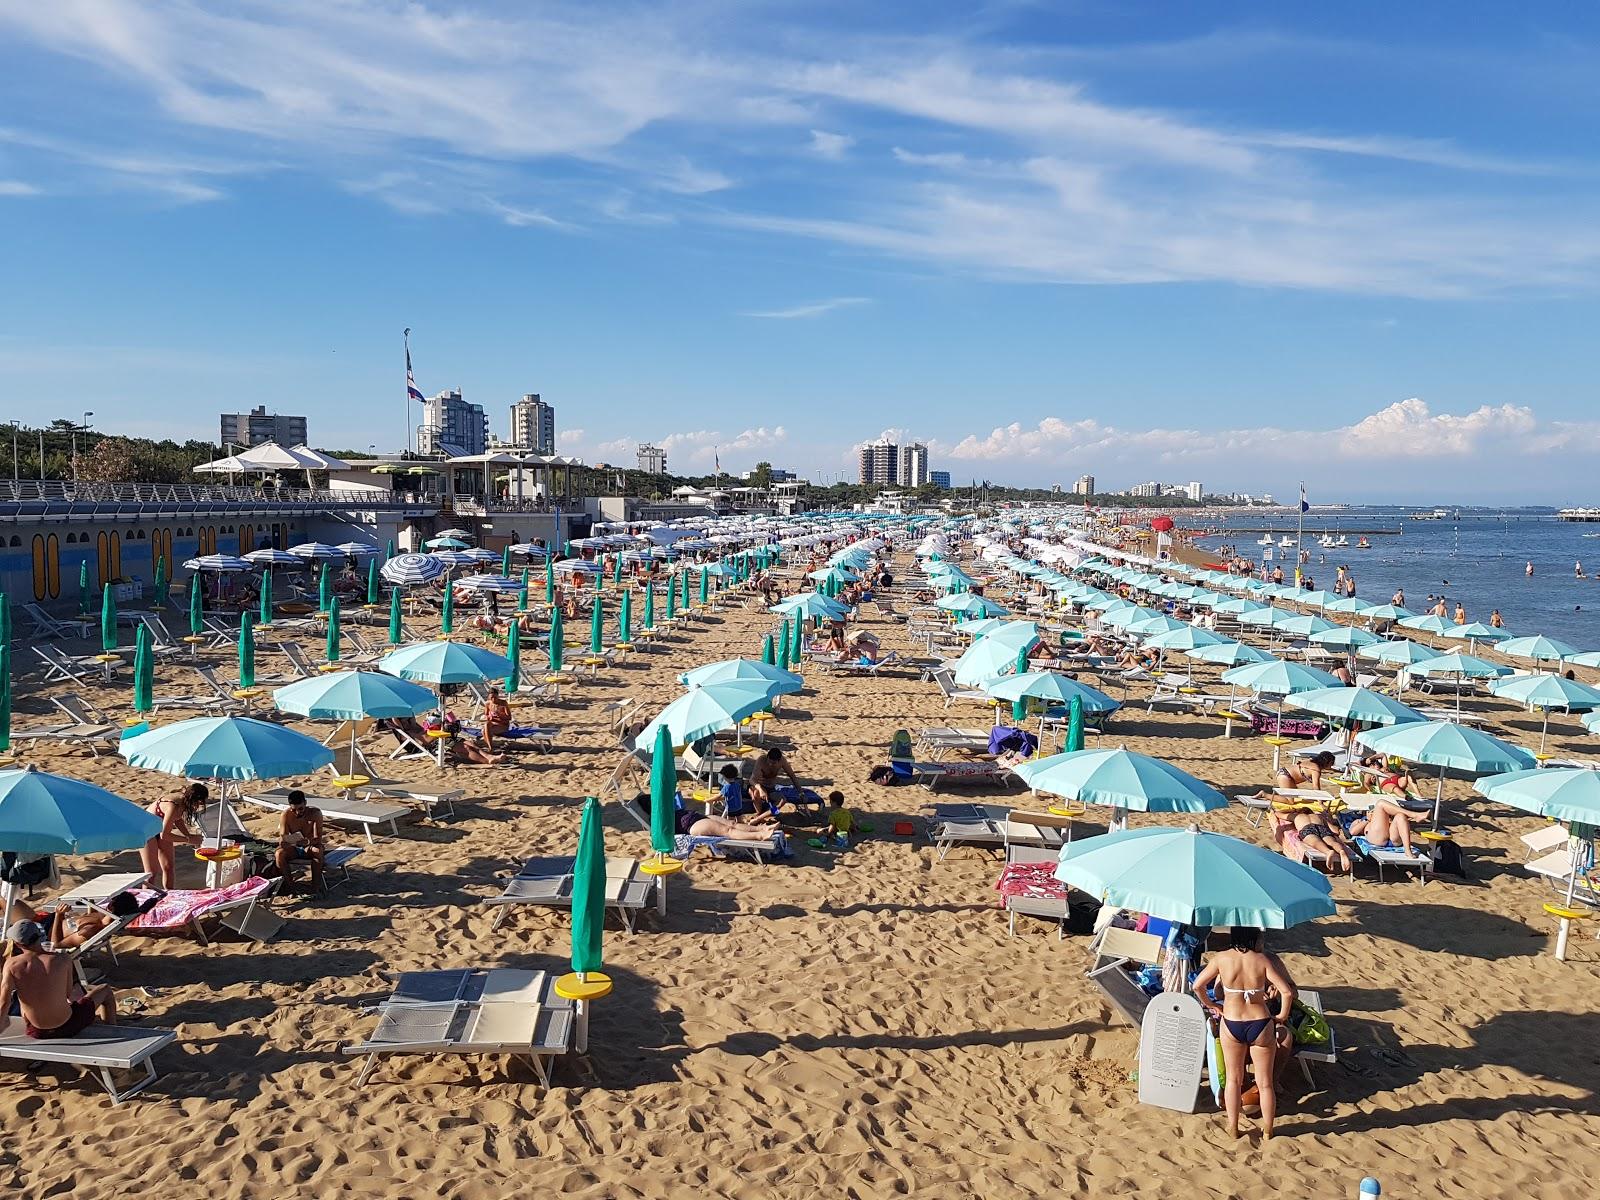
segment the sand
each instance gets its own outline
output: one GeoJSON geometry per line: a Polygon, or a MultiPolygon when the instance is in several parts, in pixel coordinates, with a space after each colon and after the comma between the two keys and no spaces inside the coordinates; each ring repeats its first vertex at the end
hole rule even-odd
{"type": "MultiPolygon", "coordinates": [[[[107,980],[146,1005],[135,1021],[180,1031],[149,1091],[115,1108],[93,1082],[48,1069],[34,1080],[0,1064],[0,1181],[16,1196],[512,1196],[1082,1195],[1351,1197],[1362,1174],[1377,1174],[1387,1195],[1571,1197],[1594,1190],[1600,949],[1584,925],[1565,965],[1552,958],[1545,885],[1521,872],[1519,835],[1542,823],[1476,802],[1457,821],[1472,877],[1427,884],[1336,880],[1339,915],[1271,938],[1299,982],[1320,989],[1346,1053],[1341,1065],[1317,1067],[1314,1087],[1291,1078],[1277,1140],[1233,1143],[1207,1100],[1194,1116],[1139,1106],[1130,1078],[1137,1036],[1085,980],[1084,938],[1057,941],[1053,926],[1023,920],[1013,940],[994,901],[995,858],[966,850],[936,864],[918,813],[930,793],[865,783],[897,727],[986,721],[986,709],[944,706],[913,670],[860,681],[815,672],[771,735],[790,745],[803,779],[842,790],[879,832],[849,851],[800,850],[793,866],[697,860],[671,882],[671,913],[630,935],[608,922],[605,958],[618,988],[595,1008],[590,1055],[558,1062],[552,1089],[505,1060],[393,1059],[362,1088],[341,1048],[371,1029],[387,971],[484,964],[563,969],[570,928],[562,912],[524,910],[491,935],[483,900],[524,855],[572,852],[581,798],[598,790],[619,756],[598,707],[634,695],[651,710],[676,694],[676,673],[738,652],[754,655],[773,618],[753,609],[712,616],[525,715],[562,726],[557,751],[506,767],[449,770],[470,797],[453,819],[407,826],[358,860],[356,884],[328,899],[280,901],[287,928],[271,945],[122,938],[107,980]],[[916,840],[888,833],[901,816],[916,820],[916,840]]],[[[1136,707],[1101,742],[1164,756],[1228,791],[1264,784],[1270,753],[1257,738],[1221,739],[1219,722],[1136,707]]],[[[21,757],[145,801],[170,788],[171,779],[45,745],[21,757]]],[[[645,854],[648,839],[613,805],[607,808],[607,852],[645,854]]],[[[1590,746],[1574,720],[1556,718],[1553,749],[1583,754],[1590,746]]],[[[1205,826],[1264,843],[1236,810],[1206,815],[1205,826]]],[[[22,687],[16,726],[46,720],[41,690],[22,687]]],[[[1530,745],[1537,722],[1499,706],[1500,728],[1530,745]]],[[[887,648],[920,654],[902,628],[870,615],[887,648]]],[[[125,713],[129,684],[87,692],[125,713]]],[[[163,663],[161,692],[182,691],[187,672],[163,663]]],[[[430,763],[394,763],[394,774],[433,781],[430,763]]],[[[67,867],[126,866],[125,855],[67,867]]]]}

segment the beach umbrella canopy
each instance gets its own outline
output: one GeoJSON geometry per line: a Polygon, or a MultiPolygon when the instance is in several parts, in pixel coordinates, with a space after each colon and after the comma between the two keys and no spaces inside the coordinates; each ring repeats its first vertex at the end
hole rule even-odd
{"type": "Polygon", "coordinates": [[[467,549],[470,544],[459,537],[443,535],[424,541],[423,546],[429,550],[441,550],[458,551],[467,549]]]}
{"type": "Polygon", "coordinates": [[[1493,643],[1510,640],[1512,635],[1504,629],[1479,622],[1473,622],[1464,624],[1454,625],[1444,633],[1444,637],[1472,642],[1482,641],[1493,643]]]}
{"type": "Polygon", "coordinates": [[[1402,628],[1438,635],[1443,635],[1454,626],[1454,622],[1447,618],[1433,613],[1426,613],[1401,619],[1399,623],[1402,628]]]}
{"type": "Polygon", "coordinates": [[[1274,626],[1282,633],[1293,636],[1310,637],[1336,629],[1335,625],[1324,618],[1313,614],[1302,614],[1290,617],[1274,626]]]}
{"type": "Polygon", "coordinates": [[[1262,610],[1270,607],[1260,602],[1242,597],[1224,601],[1216,605],[1214,611],[1220,614],[1239,615],[1262,610]]]}
{"type": "Polygon", "coordinates": [[[155,559],[153,589],[154,593],[153,608],[166,608],[169,597],[169,580],[166,559],[159,556],[155,559]]]}
{"type": "Polygon", "coordinates": [[[431,581],[444,573],[446,565],[434,556],[414,553],[407,553],[392,558],[381,567],[382,579],[397,587],[415,586],[431,581]]]}
{"type": "Polygon", "coordinates": [[[400,718],[417,716],[437,706],[437,697],[429,689],[394,676],[371,671],[347,670],[298,681],[277,689],[272,693],[275,706],[282,712],[319,720],[359,720],[363,718],[400,718]]]}
{"type": "Polygon", "coordinates": [[[502,566],[502,574],[509,573],[504,564],[501,556],[486,548],[478,547],[472,547],[462,551],[456,552],[461,560],[477,566],[488,566],[493,565],[502,566]]]}
{"type": "Polygon", "coordinates": [[[1474,790],[1489,799],[1535,815],[1562,822],[1575,822],[1588,825],[1600,825],[1600,772],[1587,769],[1536,769],[1501,772],[1475,781],[1474,790]]]}
{"type": "Polygon", "coordinates": [[[601,655],[604,649],[603,634],[603,609],[598,596],[592,606],[591,619],[590,641],[589,648],[591,655],[601,655]]]}
{"type": "Polygon", "coordinates": [[[1279,929],[1335,913],[1331,881],[1319,872],[1273,851],[1221,834],[1190,828],[1143,827],[1078,840],[1062,848],[1055,877],[1109,904],[1168,920],[1205,927],[1244,926],[1279,929]]]}
{"type": "Polygon", "coordinates": [[[1014,650],[1030,650],[1039,642],[1039,632],[1037,624],[1031,621],[1001,621],[989,617],[986,621],[993,622],[980,636],[981,640],[991,640],[996,644],[1004,645],[1014,650]]]}
{"type": "Polygon", "coordinates": [[[1051,703],[1066,704],[1077,698],[1086,711],[1093,713],[1114,711],[1121,707],[1120,702],[1095,688],[1078,682],[1058,672],[1043,671],[1020,673],[986,681],[982,686],[991,695],[1000,700],[1038,699],[1051,703]]]}
{"type": "Polygon", "coordinates": [[[655,585],[653,580],[646,584],[645,591],[644,613],[642,627],[648,631],[653,631],[655,627],[655,585]]]}
{"type": "Polygon", "coordinates": [[[74,854],[107,853],[141,847],[161,830],[161,819],[143,808],[96,785],[78,779],[46,773],[32,766],[0,771],[0,850],[21,854],[74,854]]]}
{"type": "Polygon", "coordinates": [[[1122,608],[1107,610],[1100,615],[1102,625],[1118,629],[1125,629],[1160,615],[1153,610],[1139,606],[1130,605],[1122,608]]]}
{"type": "Polygon", "coordinates": [[[631,638],[632,606],[631,601],[632,591],[624,591],[620,600],[618,619],[618,644],[624,646],[630,644],[631,638]]]}
{"type": "Polygon", "coordinates": [[[219,554],[211,554],[187,560],[183,565],[187,569],[194,572],[235,573],[247,572],[252,569],[251,563],[235,556],[219,554]]]}
{"type": "Polygon", "coordinates": [[[667,726],[663,724],[657,727],[652,744],[650,787],[651,803],[650,837],[652,850],[661,855],[673,853],[676,847],[676,772],[672,736],[667,726]]]}
{"type": "Polygon", "coordinates": [[[791,640],[790,623],[787,617],[784,621],[778,637],[777,658],[776,665],[782,669],[787,670],[791,667],[791,640]]]}
{"type": "Polygon", "coordinates": [[[1408,608],[1391,604],[1378,604],[1368,606],[1358,610],[1357,615],[1370,620],[1380,620],[1403,621],[1418,615],[1408,608]]]}
{"type": "Polygon", "coordinates": [[[953,612],[962,614],[968,617],[986,617],[1006,615],[1009,611],[1005,606],[995,601],[969,593],[959,593],[938,598],[934,602],[934,606],[953,612]]]}
{"type": "Polygon", "coordinates": [[[240,627],[238,639],[239,689],[249,689],[255,686],[254,670],[255,658],[254,624],[252,616],[248,611],[240,614],[240,627]]]}
{"type": "Polygon", "coordinates": [[[1353,740],[1377,753],[1409,762],[1441,768],[1432,819],[1437,827],[1442,801],[1443,782],[1446,772],[1453,770],[1468,775],[1479,775],[1534,768],[1537,762],[1531,753],[1466,725],[1445,721],[1431,721],[1422,723],[1407,723],[1358,733],[1353,740]]]}
{"type": "Polygon", "coordinates": [[[1263,650],[1248,644],[1224,639],[1217,645],[1202,645],[1192,650],[1184,651],[1186,655],[1199,661],[1231,667],[1276,661],[1274,656],[1263,650]]]}
{"type": "Polygon", "coordinates": [[[378,665],[380,670],[407,680],[434,684],[467,683],[505,676],[512,666],[507,657],[468,643],[441,640],[421,643],[390,652],[380,659],[378,665]]]}
{"type": "Polygon", "coordinates": [[[1324,607],[1324,612],[1358,614],[1367,609],[1373,607],[1373,602],[1367,599],[1353,596],[1347,596],[1330,601],[1324,607]]]}
{"type": "Polygon", "coordinates": [[[1286,701],[1291,706],[1319,713],[1344,724],[1389,725],[1426,721],[1421,714],[1392,698],[1364,687],[1334,687],[1292,694],[1286,701]]]}
{"type": "Polygon", "coordinates": [[[377,558],[382,556],[383,552],[376,546],[363,543],[347,542],[338,545],[335,549],[343,556],[349,558],[377,558]]]}
{"type": "MultiPolygon", "coordinates": [[[[958,632],[978,638],[1013,623],[999,618],[980,618],[958,622],[952,627],[958,632]]],[[[1032,624],[1030,621],[1023,624],[1032,624]]]]}
{"type": "Polygon", "coordinates": [[[289,569],[303,568],[307,565],[306,561],[287,551],[266,547],[245,553],[241,556],[244,561],[258,568],[265,568],[273,566],[279,566],[289,569]]]}
{"type": "Polygon", "coordinates": [[[1068,723],[1064,746],[1065,751],[1071,753],[1084,749],[1084,707],[1082,697],[1074,696],[1068,703],[1068,723]]]}
{"type": "Polygon", "coordinates": [[[1148,637],[1183,629],[1191,628],[1184,622],[1164,614],[1158,614],[1134,623],[1126,627],[1126,632],[1139,637],[1148,637]]]}
{"type": "MultiPolygon", "coordinates": [[[[786,598],[771,606],[768,611],[789,615],[797,615],[807,619],[844,620],[848,615],[848,610],[836,601],[813,591],[796,594],[786,598]]],[[[685,600],[687,597],[687,582],[685,578],[685,600]]]]}
{"type": "Polygon", "coordinates": [[[1436,650],[1406,639],[1382,640],[1357,650],[1357,657],[1396,666],[1407,667],[1439,657],[1436,650]]]}
{"type": "Polygon", "coordinates": [[[555,585],[554,572],[554,557],[546,556],[545,585],[545,597],[546,603],[552,602],[554,598],[555,585]]]}
{"type": "Polygon", "coordinates": [[[521,543],[507,546],[508,551],[514,555],[530,558],[548,558],[548,549],[535,543],[521,543]]]}
{"type": "Polygon", "coordinates": [[[1329,673],[1303,665],[1274,659],[1268,662],[1253,664],[1232,668],[1221,675],[1221,681],[1264,695],[1284,695],[1339,686],[1339,681],[1329,673]]]}
{"type": "Polygon", "coordinates": [[[509,545],[503,549],[500,561],[501,565],[501,574],[505,575],[509,575],[511,570],[511,550],[509,545]]]}
{"type": "Polygon", "coordinates": [[[288,555],[306,560],[326,563],[345,559],[350,556],[344,547],[315,542],[311,542],[289,547],[288,555]]]}
{"type": "Polygon", "coordinates": [[[1572,711],[1586,711],[1600,706],[1600,691],[1589,685],[1554,674],[1541,673],[1515,676],[1497,680],[1489,686],[1494,695],[1536,708],[1572,711]]]}
{"type": "Polygon", "coordinates": [[[1082,750],[1054,755],[1019,764],[1012,771],[1033,790],[1084,803],[1140,812],[1203,812],[1225,808],[1229,801],[1222,793],[1161,759],[1119,748],[1108,750],[1082,750]]]}
{"type": "Polygon", "coordinates": [[[327,662],[334,663],[339,661],[341,649],[340,600],[334,596],[330,601],[328,610],[325,655],[327,662]]]}
{"type": "Polygon", "coordinates": [[[491,574],[478,574],[467,576],[455,581],[453,587],[459,590],[473,592],[491,592],[497,594],[507,595],[519,593],[523,586],[522,581],[509,575],[491,574]]]}
{"type": "Polygon", "coordinates": [[[1200,649],[1238,643],[1202,627],[1181,624],[1178,628],[1168,630],[1150,637],[1144,643],[1147,649],[1188,653],[1200,649]]]}
{"type": "Polygon", "coordinates": [[[381,593],[379,574],[379,562],[375,555],[370,559],[368,573],[366,599],[368,605],[375,606],[379,604],[381,593]]]}
{"type": "Polygon", "coordinates": [[[669,703],[642,731],[641,742],[654,742],[658,729],[665,728],[675,745],[685,745],[734,726],[747,717],[766,708],[775,694],[772,683],[760,680],[742,680],[709,684],[693,689],[669,703]]]}
{"type": "Polygon", "coordinates": [[[512,621],[509,627],[507,637],[507,659],[511,666],[506,675],[504,682],[506,692],[511,695],[519,690],[521,677],[521,642],[520,622],[512,621]]]}
{"type": "Polygon", "coordinates": [[[1238,619],[1241,624],[1255,628],[1278,628],[1300,618],[1284,609],[1269,606],[1241,613],[1238,619]]]}
{"type": "Polygon", "coordinates": [[[144,714],[154,710],[153,688],[154,676],[153,663],[154,659],[149,628],[141,623],[136,630],[136,647],[133,667],[134,681],[133,707],[137,713],[144,714]]]}
{"type": "Polygon", "coordinates": [[[1365,629],[1355,626],[1339,625],[1312,633],[1308,639],[1312,643],[1330,648],[1354,650],[1376,643],[1381,640],[1376,635],[1365,629]]]}
{"type": "Polygon", "coordinates": [[[1498,652],[1516,658],[1540,661],[1556,661],[1578,654],[1577,649],[1564,642],[1541,635],[1535,635],[1507,639],[1495,647],[1498,652]]]}
{"type": "Polygon", "coordinates": [[[1422,660],[1408,667],[1409,674],[1418,675],[1455,675],[1462,678],[1491,678],[1510,674],[1510,668],[1469,655],[1453,653],[1422,660]]]}
{"type": "Polygon", "coordinates": [[[801,676],[773,665],[744,658],[734,658],[708,664],[678,675],[678,681],[686,687],[692,688],[732,681],[755,681],[770,685],[772,695],[796,693],[803,688],[804,682],[801,676]]]}
{"type": "Polygon", "coordinates": [[[10,751],[11,747],[11,731],[12,721],[11,636],[9,606],[4,595],[0,593],[0,623],[4,624],[0,631],[0,752],[10,751]]]}
{"type": "Polygon", "coordinates": [[[173,723],[122,740],[118,752],[133,766],[194,778],[233,779],[266,779],[309,774],[333,762],[334,752],[315,739],[276,723],[242,716],[197,718],[173,723]]]}
{"type": "Polygon", "coordinates": [[[953,674],[956,683],[969,687],[980,685],[1011,670],[1016,660],[1017,649],[1002,642],[992,642],[987,639],[980,639],[966,650],[955,663],[953,674]]]}
{"type": "Polygon", "coordinates": [[[1324,590],[1291,590],[1290,599],[1300,605],[1324,608],[1342,598],[1338,595],[1324,590]]]}

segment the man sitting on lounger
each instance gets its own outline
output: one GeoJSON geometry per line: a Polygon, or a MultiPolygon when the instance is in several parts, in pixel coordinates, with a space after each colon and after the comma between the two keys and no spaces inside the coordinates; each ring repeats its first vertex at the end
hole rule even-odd
{"type": "Polygon", "coordinates": [[[75,984],[71,958],[45,948],[45,927],[31,920],[15,921],[6,937],[18,950],[0,973],[0,1033],[10,1026],[9,1012],[13,996],[18,1000],[27,1037],[38,1039],[62,1039],[77,1036],[98,1019],[107,1024],[115,1024],[116,996],[108,985],[99,985],[74,997],[75,984]]]}
{"type": "Polygon", "coordinates": [[[775,820],[777,800],[774,794],[780,777],[786,777],[797,793],[801,790],[801,786],[782,750],[774,747],[757,760],[749,790],[752,798],[756,802],[758,810],[773,814],[775,820]]]}
{"type": "Polygon", "coordinates": [[[324,818],[320,809],[308,805],[304,791],[296,789],[289,792],[286,798],[288,806],[282,814],[280,840],[275,858],[279,872],[287,877],[289,865],[294,862],[306,862],[310,864],[312,890],[319,893],[323,887],[324,818]]]}

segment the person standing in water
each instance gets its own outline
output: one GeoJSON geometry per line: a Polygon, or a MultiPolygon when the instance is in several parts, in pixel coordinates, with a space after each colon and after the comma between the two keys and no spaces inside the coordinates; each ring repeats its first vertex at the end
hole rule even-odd
{"type": "Polygon", "coordinates": [[[1525,565],[1525,576],[1531,578],[1534,574],[1534,566],[1531,561],[1527,561],[1525,565]]]}

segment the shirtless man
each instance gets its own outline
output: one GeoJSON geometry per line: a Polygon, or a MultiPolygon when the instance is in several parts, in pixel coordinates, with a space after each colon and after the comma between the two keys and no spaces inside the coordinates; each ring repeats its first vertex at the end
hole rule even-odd
{"type": "Polygon", "coordinates": [[[312,888],[317,892],[322,891],[323,881],[324,834],[324,817],[320,809],[308,805],[304,792],[296,788],[287,795],[288,806],[282,814],[280,840],[275,859],[279,872],[287,875],[289,864],[296,861],[309,862],[312,888]]]}
{"type": "Polygon", "coordinates": [[[800,784],[782,750],[774,747],[758,760],[749,787],[751,798],[756,802],[759,812],[764,810],[776,816],[777,804],[773,795],[780,777],[786,776],[790,785],[798,792],[800,784]]]}
{"type": "Polygon", "coordinates": [[[38,1039],[73,1038],[98,1020],[106,1024],[115,1024],[116,996],[108,985],[99,985],[74,998],[74,976],[71,957],[45,949],[45,927],[31,920],[16,921],[7,932],[7,938],[17,949],[0,973],[0,1033],[10,1025],[9,1009],[14,995],[19,1004],[27,1037],[38,1039]]]}

